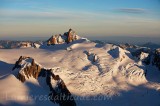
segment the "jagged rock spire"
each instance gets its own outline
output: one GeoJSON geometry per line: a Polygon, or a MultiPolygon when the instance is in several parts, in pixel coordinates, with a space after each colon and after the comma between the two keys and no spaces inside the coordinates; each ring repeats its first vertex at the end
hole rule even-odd
{"type": "Polygon", "coordinates": [[[73,41],[77,40],[78,39],[78,35],[76,35],[75,30],[74,32],[71,28],[67,31],[69,32],[65,32],[62,36],[61,34],[57,34],[53,36],[49,39],[47,41],[47,45],[53,45],[57,44],[70,43],[73,41]]]}

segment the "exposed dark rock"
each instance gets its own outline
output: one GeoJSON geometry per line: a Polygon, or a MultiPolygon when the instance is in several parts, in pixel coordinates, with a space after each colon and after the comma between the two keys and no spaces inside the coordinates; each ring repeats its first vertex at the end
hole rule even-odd
{"type": "MultiPolygon", "coordinates": [[[[57,85],[56,89],[51,88],[53,89],[51,89],[52,91],[49,95],[52,102],[57,103],[61,106],[76,106],[76,104],[73,97],[70,92],[66,86],[64,82],[59,76],[60,75],[52,75],[52,78],[57,81],[57,85]]],[[[51,84],[49,83],[48,83],[49,85],[51,84]]]]}
{"type": "Polygon", "coordinates": [[[16,68],[20,69],[20,73],[19,71],[18,76],[17,78],[21,81],[24,82],[26,80],[25,75],[29,80],[29,77],[33,76],[36,80],[37,79],[39,74],[41,70],[41,67],[37,64],[35,63],[34,59],[30,57],[20,56],[21,57],[17,60],[19,61],[16,61],[15,65],[12,70],[15,70],[16,68]],[[25,59],[30,59],[31,61],[31,65],[27,66],[22,69],[22,68],[21,64],[23,60],[27,60],[25,59]],[[24,74],[21,73],[24,72],[24,74]]]}
{"type": "Polygon", "coordinates": [[[132,45],[127,43],[125,44],[119,44],[118,46],[122,48],[123,49],[134,48],[135,49],[139,47],[136,45],[132,45]]]}
{"type": "Polygon", "coordinates": [[[92,62],[96,62],[98,60],[98,56],[95,54],[88,51],[84,51],[84,52],[87,56],[89,61],[90,60],[92,62]]]}
{"type": "Polygon", "coordinates": [[[147,65],[149,65],[151,62],[151,54],[149,54],[145,59],[144,58],[142,62],[146,64],[147,65]]]}
{"type": "Polygon", "coordinates": [[[141,48],[139,49],[138,49],[133,52],[132,53],[133,56],[138,57],[143,53],[149,53],[150,55],[151,50],[148,48],[141,48]]]}
{"type": "Polygon", "coordinates": [[[147,48],[143,49],[145,48],[141,49],[136,50],[138,51],[132,52],[132,54],[133,56],[138,58],[139,59],[140,59],[140,55],[144,53],[148,53],[149,55],[145,58],[141,61],[147,65],[149,65],[151,62],[153,66],[154,64],[160,71],[160,49],[152,50],[152,51],[149,49],[145,49],[147,48]]]}
{"type": "Polygon", "coordinates": [[[133,52],[131,52],[132,56],[136,57],[139,61],[140,60],[147,65],[149,65],[151,62],[152,51],[148,48],[139,48],[141,49],[137,49],[133,52]],[[149,55],[145,57],[144,55],[143,59],[141,56],[145,54],[146,53],[149,55]]]}
{"type": "Polygon", "coordinates": [[[159,71],[160,69],[160,49],[156,49],[154,53],[153,58],[152,64],[158,67],[159,71]]]}
{"type": "Polygon", "coordinates": [[[61,106],[76,106],[76,104],[72,95],[68,89],[64,82],[60,77],[59,75],[55,75],[52,71],[52,69],[47,69],[43,68],[38,64],[37,64],[33,58],[24,56],[20,56],[20,58],[16,61],[15,65],[12,70],[19,69],[19,71],[16,77],[22,82],[24,83],[24,82],[32,76],[36,79],[39,77],[44,77],[46,78],[46,82],[48,86],[50,89],[51,93],[49,94],[50,100],[54,103],[60,104],[58,105],[61,106]],[[57,82],[56,87],[57,88],[53,88],[51,82],[52,78],[53,79],[57,82]],[[26,64],[30,64],[28,65],[26,67],[26,64]]]}
{"type": "Polygon", "coordinates": [[[58,44],[69,43],[73,41],[78,39],[78,35],[76,35],[75,31],[74,31],[71,29],[69,29],[69,31],[64,33],[63,35],[60,34],[52,36],[52,37],[47,40],[47,45],[53,45],[58,44]]]}

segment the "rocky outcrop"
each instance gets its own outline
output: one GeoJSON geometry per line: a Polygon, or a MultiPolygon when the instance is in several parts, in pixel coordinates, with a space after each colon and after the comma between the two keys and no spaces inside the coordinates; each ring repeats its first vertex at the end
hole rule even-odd
{"type": "Polygon", "coordinates": [[[30,57],[21,56],[18,60],[19,61],[16,61],[15,65],[12,70],[15,70],[16,68],[20,68],[20,72],[19,70],[17,77],[20,81],[25,82],[26,78],[30,79],[28,78],[31,77],[31,76],[35,78],[36,79],[37,79],[39,74],[41,70],[41,66],[35,63],[34,59],[30,57]],[[25,60],[28,61],[32,62],[30,63],[32,64],[29,63],[23,64],[25,60]],[[26,65],[27,64],[29,65],[26,65]]]}
{"type": "Polygon", "coordinates": [[[122,48],[123,49],[134,48],[134,49],[139,48],[137,45],[132,45],[127,43],[125,44],[119,44],[118,46],[122,48]]]}
{"type": "Polygon", "coordinates": [[[154,64],[160,71],[160,49],[156,49],[151,51],[152,50],[148,49],[144,48],[146,49],[138,49],[137,51],[133,52],[132,53],[133,56],[137,58],[137,59],[141,61],[147,65],[149,65],[151,62],[153,66],[154,64]]]}
{"type": "Polygon", "coordinates": [[[35,62],[35,60],[33,58],[24,56],[20,56],[20,58],[16,62],[12,70],[18,70],[18,72],[16,76],[18,80],[19,79],[22,82],[24,82],[31,77],[35,78],[36,80],[38,77],[42,77],[45,78],[47,84],[50,89],[51,93],[49,94],[50,100],[54,103],[60,104],[58,105],[61,106],[76,106],[76,104],[72,95],[68,89],[64,82],[60,77],[61,76],[57,75],[54,74],[52,69],[47,69],[42,67],[42,66],[35,62]],[[53,87],[51,81],[52,79],[57,82],[55,88],[53,87]]]}
{"type": "Polygon", "coordinates": [[[47,40],[47,45],[53,45],[57,44],[70,43],[73,41],[78,39],[79,38],[78,35],[76,35],[75,31],[71,30],[73,29],[69,29],[69,31],[64,33],[63,35],[59,34],[57,34],[53,36],[47,40]]]}
{"type": "Polygon", "coordinates": [[[58,44],[58,38],[62,35],[56,35],[54,36],[53,36],[49,39],[47,41],[47,45],[53,45],[58,44]]]}
{"type": "Polygon", "coordinates": [[[141,55],[142,53],[146,53],[150,54],[151,52],[150,48],[137,48],[139,49],[135,49],[134,52],[131,52],[133,56],[137,57],[141,55]]]}
{"type": "Polygon", "coordinates": [[[21,48],[30,47],[31,47],[31,43],[29,42],[21,42],[20,45],[21,48]]]}
{"type": "Polygon", "coordinates": [[[147,65],[149,65],[151,61],[151,59],[152,51],[148,48],[142,48],[138,49],[135,49],[134,52],[131,52],[132,56],[134,57],[139,61],[141,61],[147,65]]]}
{"type": "Polygon", "coordinates": [[[71,29],[69,29],[67,36],[67,43],[69,43],[75,40],[77,40],[77,36],[75,32],[76,31],[74,31],[71,29]]]}
{"type": "Polygon", "coordinates": [[[160,49],[156,49],[153,55],[153,59],[152,64],[156,66],[156,68],[157,66],[160,71],[160,49]]]}
{"type": "MultiPolygon", "coordinates": [[[[55,89],[51,88],[51,92],[52,91],[49,95],[50,96],[50,100],[55,103],[57,103],[61,106],[76,106],[76,104],[73,97],[70,92],[66,86],[64,82],[59,76],[60,75],[55,75],[53,74],[51,75],[54,80],[57,81],[57,85],[55,89]]],[[[51,85],[50,80],[51,80],[50,76],[48,79],[49,81],[47,82],[50,82],[46,84],[51,85]]]]}
{"type": "Polygon", "coordinates": [[[95,54],[88,51],[84,51],[84,52],[87,56],[89,61],[90,60],[92,62],[96,62],[98,60],[98,56],[95,54]]]}

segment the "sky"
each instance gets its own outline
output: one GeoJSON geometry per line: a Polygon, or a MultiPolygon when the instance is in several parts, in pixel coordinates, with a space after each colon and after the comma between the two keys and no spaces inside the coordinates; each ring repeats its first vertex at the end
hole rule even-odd
{"type": "Polygon", "coordinates": [[[97,38],[101,36],[106,37],[111,36],[144,37],[160,37],[160,0],[0,0],[0,37],[40,37],[49,36],[57,34],[62,34],[67,31],[70,27],[77,32],[77,34],[82,36],[97,37],[97,38]]]}

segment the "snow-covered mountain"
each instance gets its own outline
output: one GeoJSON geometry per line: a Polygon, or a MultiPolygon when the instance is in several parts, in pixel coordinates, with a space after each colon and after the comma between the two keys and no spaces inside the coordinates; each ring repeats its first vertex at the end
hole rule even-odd
{"type": "Polygon", "coordinates": [[[46,87],[45,85],[46,89],[48,85],[48,89],[49,88],[51,93],[49,94],[50,98],[50,100],[54,103],[56,103],[60,105],[61,106],[75,106],[76,104],[73,97],[72,96],[70,92],[67,88],[64,82],[59,76],[54,74],[54,69],[50,69],[44,68],[39,64],[32,58],[30,57],[20,56],[20,58],[16,62],[12,70],[16,70],[18,72],[15,75],[20,81],[24,83],[27,79],[33,78],[38,79],[38,77],[42,77],[46,82],[46,87]],[[56,83],[56,85],[52,85],[52,82],[56,83]],[[61,98],[60,95],[63,95],[64,98],[61,98]],[[60,98],[58,99],[58,101],[56,97],[60,98]],[[70,97],[69,98],[69,99],[66,98],[70,97]]]}
{"type": "Polygon", "coordinates": [[[10,49],[0,49],[0,91],[0,105],[15,106],[13,105],[34,106],[45,106],[43,105],[52,106],[56,105],[65,106],[85,106],[89,105],[94,106],[143,106],[141,105],[150,106],[156,106],[160,105],[160,100],[159,102],[160,94],[160,50],[158,49],[152,50],[146,47],[133,46],[129,45],[123,45],[107,44],[91,42],[87,38],[83,38],[76,35],[74,31],[70,29],[68,32],[62,35],[57,35],[53,36],[45,42],[39,46],[39,49],[28,48],[10,49]],[[64,98],[69,97],[70,99],[65,100],[59,98],[61,94],[65,94],[64,98]],[[76,36],[79,38],[72,39],[76,36]]]}
{"type": "Polygon", "coordinates": [[[9,49],[22,48],[39,48],[42,43],[41,41],[33,41],[35,42],[31,41],[14,41],[4,40],[0,40],[0,49],[9,49]]]}
{"type": "Polygon", "coordinates": [[[70,43],[76,40],[80,39],[81,38],[77,35],[76,35],[75,31],[74,31],[71,29],[69,29],[69,31],[64,33],[63,35],[59,34],[57,34],[53,36],[47,40],[47,44],[48,46],[51,45],[62,44],[66,43],[70,43]]]}
{"type": "Polygon", "coordinates": [[[154,49],[160,48],[160,44],[152,43],[153,42],[149,42],[140,46],[147,47],[154,49]]]}

